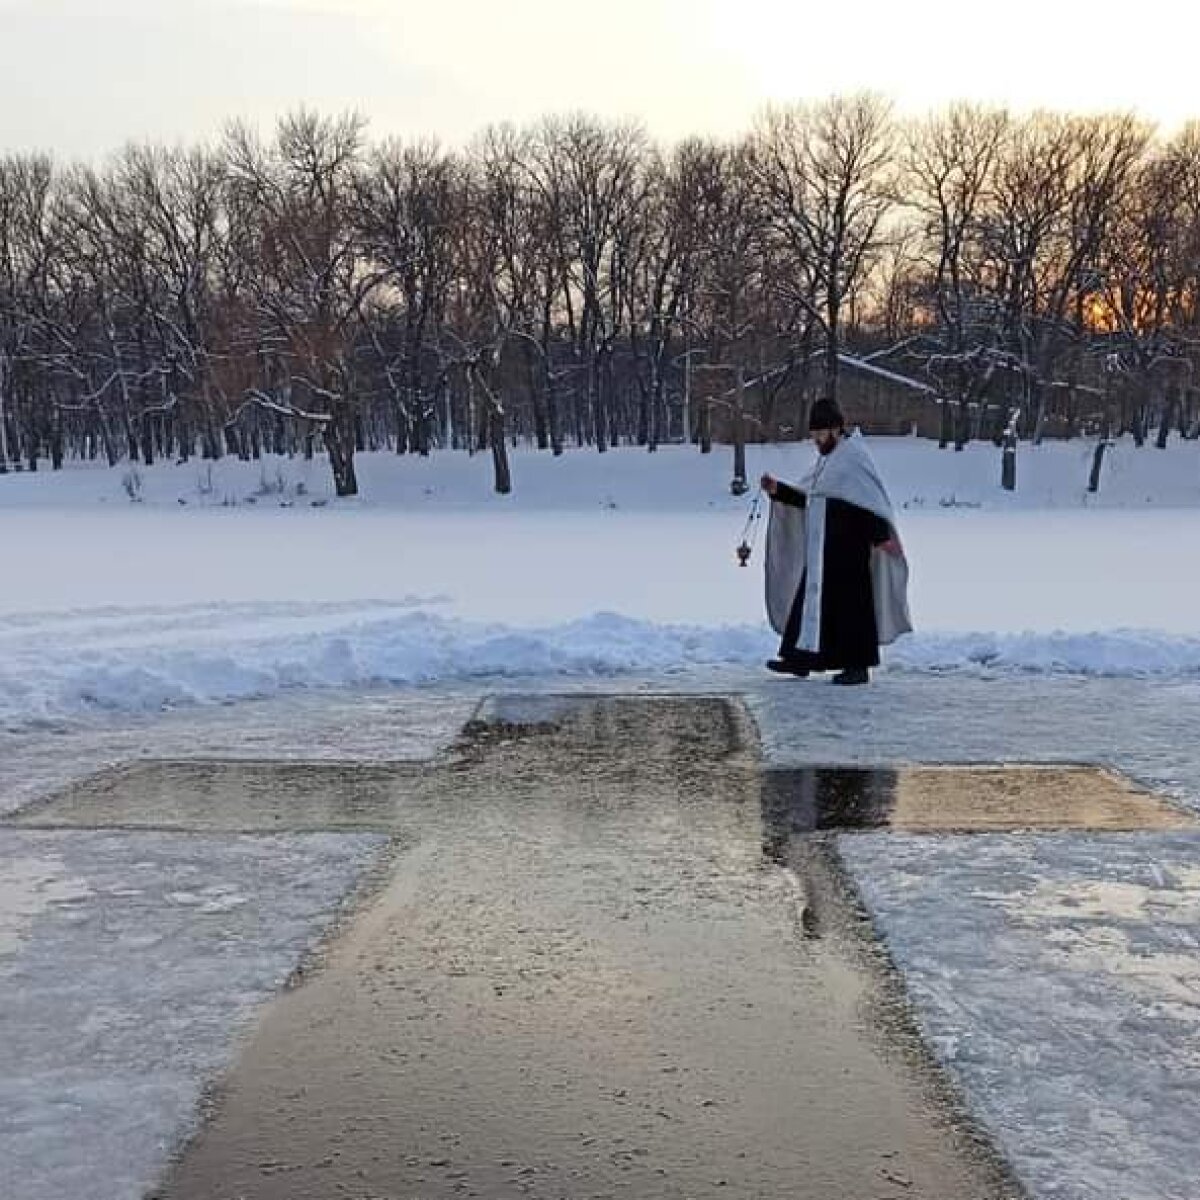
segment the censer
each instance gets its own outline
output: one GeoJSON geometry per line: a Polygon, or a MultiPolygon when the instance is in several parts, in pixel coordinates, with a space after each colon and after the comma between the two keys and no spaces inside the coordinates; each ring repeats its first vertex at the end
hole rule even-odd
{"type": "Polygon", "coordinates": [[[758,534],[761,516],[762,493],[761,488],[755,495],[750,508],[740,541],[736,548],[736,556],[739,566],[744,567],[748,565],[758,534]]]}

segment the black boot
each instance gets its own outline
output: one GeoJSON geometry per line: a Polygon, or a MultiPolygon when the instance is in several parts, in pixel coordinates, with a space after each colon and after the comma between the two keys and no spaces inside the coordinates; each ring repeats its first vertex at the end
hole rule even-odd
{"type": "Polygon", "coordinates": [[[807,677],[810,673],[809,669],[798,664],[794,661],[787,658],[773,658],[766,663],[767,668],[775,673],[792,675],[801,678],[807,677]]]}
{"type": "Polygon", "coordinates": [[[869,683],[869,672],[867,668],[847,668],[833,677],[832,684],[846,686],[860,685],[869,683]]]}

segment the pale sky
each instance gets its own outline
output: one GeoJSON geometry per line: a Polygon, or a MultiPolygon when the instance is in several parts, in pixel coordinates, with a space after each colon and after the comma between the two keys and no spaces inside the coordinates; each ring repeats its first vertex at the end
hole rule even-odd
{"type": "Polygon", "coordinates": [[[762,105],[868,88],[892,97],[902,112],[918,112],[957,99],[1002,102],[1014,108],[1134,109],[1169,128],[1200,111],[1200,75],[1195,66],[1198,17],[1187,15],[1191,5],[1145,0],[1119,8],[1108,0],[973,0],[822,0],[377,0],[0,0],[0,150],[52,149],[61,156],[96,156],[132,140],[191,142],[212,136],[233,116],[268,127],[278,114],[301,105],[327,112],[357,109],[370,117],[373,136],[431,136],[456,145],[488,124],[581,109],[609,117],[640,117],[652,134],[666,141],[691,133],[733,134],[746,128],[762,105]]]}

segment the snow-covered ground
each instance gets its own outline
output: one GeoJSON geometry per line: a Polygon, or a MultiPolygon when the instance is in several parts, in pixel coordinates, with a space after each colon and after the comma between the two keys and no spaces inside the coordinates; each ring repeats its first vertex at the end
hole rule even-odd
{"type": "Polygon", "coordinates": [[[905,978],[927,1038],[961,1084],[1034,1198],[1041,1200],[1179,1200],[1195,1195],[1200,1163],[1194,1097],[1200,1078],[1197,1035],[1200,1030],[1200,836],[1188,835],[922,837],[892,836],[843,837],[840,848],[905,978]]]}
{"type": "Polygon", "coordinates": [[[259,1007],[282,987],[298,962],[328,928],[339,902],[387,839],[349,835],[220,838],[98,832],[66,833],[5,831],[0,839],[0,987],[5,1001],[0,1042],[0,1111],[4,1112],[0,1190],[7,1200],[135,1200],[155,1185],[165,1157],[199,1118],[196,1108],[201,1081],[218,1077],[259,1007]]]}
{"type": "MultiPolygon", "coordinates": [[[[760,560],[740,571],[732,557],[749,505],[728,495],[728,450],[514,455],[515,495],[493,496],[487,456],[360,457],[361,499],[332,501],[324,462],[218,463],[0,476],[0,811],[113,761],[182,755],[391,759],[427,756],[449,741],[485,692],[569,688],[702,690],[745,694],[774,763],[1012,760],[1105,762],[1200,808],[1200,446],[1114,450],[1099,497],[1085,495],[1090,446],[1022,447],[1017,495],[1000,492],[998,454],[989,446],[954,454],[906,439],[873,445],[898,506],[913,567],[916,634],[892,649],[875,687],[846,690],[768,677],[758,664],[773,646],[762,616],[760,560]]],[[[919,1017],[1038,1200],[1179,1200],[1200,1172],[1189,1098],[1200,1084],[1197,909],[1200,847],[1189,835],[1073,839],[907,839],[873,835],[842,839],[847,860],[914,994],[919,1017]]],[[[0,1154],[0,1195],[74,1194],[83,1169],[96,1195],[133,1199],[192,1121],[200,1089],[232,1051],[234,1034],[326,925],[329,911],[376,849],[368,838],[272,842],[91,833],[33,834],[7,830],[0,839],[0,1042],[42,1054],[32,1075],[0,1071],[10,1155],[0,1154]],[[106,929],[116,957],[75,980],[60,964],[84,960],[93,928],[106,929]],[[171,1023],[177,1000],[152,981],[201,980],[207,1003],[171,1023]]],[[[750,470],[798,476],[810,452],[802,447],[751,447],[750,470]]]]}
{"type": "MultiPolygon", "coordinates": [[[[728,494],[729,455],[671,447],[652,455],[633,450],[514,455],[515,494],[493,495],[488,457],[360,455],[361,499],[331,501],[325,463],[281,460],[108,469],[76,465],[62,473],[0,475],[0,524],[4,569],[0,598],[0,728],[69,721],[95,711],[145,710],[268,695],[295,687],[338,687],[557,674],[572,676],[758,663],[773,647],[762,614],[761,555],[742,571],[732,557],[750,506],[728,494]]],[[[1121,445],[1112,452],[1099,498],[1085,493],[1090,447],[1080,442],[1023,449],[1017,494],[999,490],[997,454],[989,445],[940,452],[928,442],[900,439],[872,443],[899,510],[913,569],[912,607],[919,630],[888,653],[890,669],[1182,676],[1200,672],[1200,446],[1178,442],[1165,451],[1121,445]]],[[[797,476],[812,454],[805,446],[750,447],[750,471],[797,476]]]]}
{"type": "MultiPolygon", "coordinates": [[[[356,508],[417,510],[582,511],[602,506],[637,511],[699,511],[712,506],[741,507],[727,495],[732,468],[731,449],[719,445],[707,456],[690,447],[666,446],[653,454],[624,446],[601,455],[586,449],[570,449],[561,457],[520,447],[510,453],[515,490],[505,498],[493,494],[490,453],[437,452],[426,458],[378,453],[359,454],[355,459],[361,494],[353,503],[356,508]]],[[[932,441],[912,438],[870,438],[869,443],[898,506],[910,509],[981,507],[1003,511],[1054,508],[1200,507],[1200,445],[1173,440],[1166,449],[1136,448],[1128,438],[1114,445],[1105,459],[1100,491],[1090,496],[1086,489],[1095,443],[1083,440],[1019,447],[1017,491],[1010,493],[1000,489],[1000,453],[989,443],[972,443],[959,452],[938,450],[932,441]]],[[[257,462],[191,460],[187,465],[160,462],[151,467],[71,462],[63,472],[11,473],[0,477],[0,509],[129,505],[133,493],[138,504],[173,507],[275,507],[281,502],[300,507],[330,504],[333,494],[327,460],[267,457],[257,462]]],[[[748,446],[751,479],[765,466],[792,474],[813,455],[807,442],[748,446]]]]}
{"type": "MultiPolygon", "coordinates": [[[[918,1019],[1036,1200],[1181,1200],[1200,1171],[1200,1147],[1189,1097],[1200,1087],[1197,888],[1200,841],[1195,835],[911,837],[892,833],[842,836],[841,850],[912,993],[918,1019]]],[[[0,1163],[9,1164],[16,1200],[63,1196],[85,1170],[96,1198],[134,1200],[193,1124],[200,1089],[231,1055],[252,1011],[327,923],[327,911],[374,850],[370,838],[249,839],[78,831],[46,834],[4,829],[0,847],[0,1039],[25,1065],[0,1084],[12,1122],[0,1125],[0,1163]],[[166,1002],[186,1005],[187,1018],[163,1023],[166,1002]],[[36,981],[39,1005],[15,1002],[36,981]]],[[[740,667],[604,679],[530,679],[519,688],[741,693],[750,704],[771,763],[888,764],[905,761],[1084,761],[1111,764],[1200,811],[1200,684],[1191,681],[890,673],[870,689],[836,689],[740,667]]],[[[124,715],[9,736],[0,760],[0,797],[21,800],[108,764],[142,756],[386,760],[429,756],[448,743],[485,694],[515,687],[504,680],[428,688],[291,692],[268,700],[161,714],[124,715]]]]}

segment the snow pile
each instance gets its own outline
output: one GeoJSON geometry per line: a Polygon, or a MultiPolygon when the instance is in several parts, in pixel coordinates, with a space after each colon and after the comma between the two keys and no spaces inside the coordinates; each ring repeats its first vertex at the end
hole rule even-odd
{"type": "Polygon", "coordinates": [[[949,633],[919,634],[898,643],[887,658],[890,666],[910,670],[940,671],[980,669],[1110,677],[1182,677],[1200,674],[1200,638],[1146,630],[1115,630],[1111,631],[1031,633],[949,633]]]}
{"type": "MultiPolygon", "coordinates": [[[[263,605],[71,614],[72,633],[65,637],[61,618],[0,622],[0,726],[12,731],[62,723],[98,713],[134,713],[271,696],[290,689],[417,685],[475,680],[660,674],[689,669],[760,665],[773,650],[774,639],[763,625],[670,624],[601,612],[558,623],[528,627],[466,620],[438,613],[413,601],[407,604],[263,605]]],[[[1104,633],[918,634],[902,640],[885,655],[891,670],[1073,673],[1082,675],[1183,677],[1200,674],[1200,638],[1130,630],[1104,633]]]]}
{"type": "Polygon", "coordinates": [[[287,689],[420,684],[492,677],[599,675],[757,661],[768,649],[762,629],[662,625],[603,612],[539,629],[470,622],[407,606],[277,605],[237,605],[222,624],[220,609],[71,615],[77,631],[69,640],[53,637],[54,620],[0,623],[0,726],[13,730],[50,724],[99,711],[136,712],[270,696],[287,689]]]}

